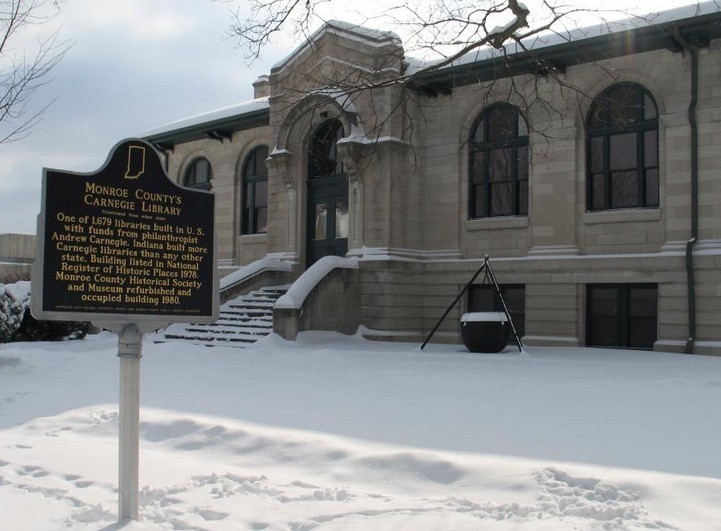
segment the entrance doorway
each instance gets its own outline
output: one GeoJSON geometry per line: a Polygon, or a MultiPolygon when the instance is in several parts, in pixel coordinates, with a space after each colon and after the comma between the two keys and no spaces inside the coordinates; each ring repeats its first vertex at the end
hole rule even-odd
{"type": "Polygon", "coordinates": [[[336,141],[344,136],[342,125],[338,120],[329,120],[321,125],[313,135],[309,148],[307,193],[306,268],[325,256],[345,256],[348,250],[348,179],[343,171],[342,162],[337,158],[336,141]]]}

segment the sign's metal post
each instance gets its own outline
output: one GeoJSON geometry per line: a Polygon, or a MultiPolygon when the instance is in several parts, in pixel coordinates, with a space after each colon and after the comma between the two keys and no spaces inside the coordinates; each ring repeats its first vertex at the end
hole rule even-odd
{"type": "Polygon", "coordinates": [[[140,364],[142,353],[142,332],[136,324],[128,324],[119,332],[120,385],[119,418],[119,503],[118,514],[119,520],[137,520],[139,515],[138,503],[139,485],[139,410],[140,364]]]}
{"type": "Polygon", "coordinates": [[[139,406],[140,364],[143,334],[171,323],[209,323],[217,320],[219,311],[219,289],[216,265],[215,203],[213,193],[178,186],[168,176],[154,147],[141,139],[127,139],[115,145],[102,168],[92,173],[77,173],[47,168],[43,170],[42,209],[38,216],[36,258],[33,270],[32,315],[39,320],[90,321],[119,335],[120,392],[119,421],[119,520],[137,520],[139,515],[139,406]]]}

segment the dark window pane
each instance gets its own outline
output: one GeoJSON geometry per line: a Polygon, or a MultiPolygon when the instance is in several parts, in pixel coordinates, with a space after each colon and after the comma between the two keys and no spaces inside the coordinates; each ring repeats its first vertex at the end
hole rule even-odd
{"type": "Polygon", "coordinates": [[[256,153],[254,150],[249,156],[246,165],[244,173],[244,177],[252,176],[256,175],[256,153]]]}
{"type": "Polygon", "coordinates": [[[618,346],[620,339],[619,314],[619,293],[617,287],[593,287],[589,289],[588,306],[589,330],[589,337],[586,343],[596,346],[618,346]]]}
{"type": "Polygon", "coordinates": [[[255,197],[254,206],[258,207],[262,207],[267,205],[267,181],[263,180],[255,182],[255,197]]]}
{"type": "Polygon", "coordinates": [[[658,169],[650,169],[646,171],[645,206],[659,206],[659,188],[658,169]]]}
{"type": "Polygon", "coordinates": [[[251,208],[253,205],[253,189],[255,183],[250,182],[245,184],[243,193],[244,197],[244,208],[251,208]]]}
{"type": "MultiPolygon", "coordinates": [[[[503,296],[519,337],[523,337],[525,333],[525,285],[499,285],[500,289],[503,296]]],[[[492,285],[488,284],[472,285],[469,291],[468,302],[468,311],[472,312],[489,311],[503,311],[503,307],[501,301],[492,285]]]]}
{"type": "Polygon", "coordinates": [[[528,215],[528,181],[520,181],[518,184],[518,215],[528,215]]]}
{"type": "Polygon", "coordinates": [[[267,218],[267,168],[265,162],[268,156],[268,146],[260,146],[252,151],[248,156],[243,167],[243,192],[242,203],[243,207],[241,229],[241,234],[250,234],[266,232],[267,218]]]}
{"type": "Polygon", "coordinates": [[[611,179],[611,208],[620,208],[638,206],[638,173],[634,171],[632,172],[620,172],[612,174],[611,179]]]}
{"type": "Polygon", "coordinates": [[[267,207],[261,207],[256,210],[256,233],[263,233],[267,232],[267,207]]]}
{"type": "Polygon", "coordinates": [[[658,151],[657,130],[652,130],[644,132],[644,167],[654,167],[658,166],[658,151]]]}
{"type": "Polygon", "coordinates": [[[657,321],[655,316],[651,317],[635,318],[629,318],[629,340],[628,347],[632,348],[647,349],[652,349],[657,337],[657,321]]]}
{"type": "Polygon", "coordinates": [[[488,112],[488,141],[491,142],[514,138],[516,134],[514,124],[515,126],[517,109],[509,106],[500,106],[494,108],[488,112]]]}
{"type": "Polygon", "coordinates": [[[603,170],[603,137],[596,137],[591,139],[590,167],[592,173],[601,173],[603,170]]]}
{"type": "Polygon", "coordinates": [[[590,333],[589,344],[595,346],[621,346],[619,325],[617,317],[597,317],[593,317],[590,333]]]}
{"type": "Polygon", "coordinates": [[[510,312],[525,312],[525,286],[509,286],[507,287],[501,286],[506,304],[510,312]]]}
{"type": "Polygon", "coordinates": [[[528,146],[519,146],[517,149],[517,176],[518,180],[527,180],[528,178],[529,163],[528,160],[528,146]]]}
{"type": "Polygon", "coordinates": [[[588,317],[589,323],[587,344],[594,346],[625,347],[651,349],[657,337],[657,285],[636,285],[616,284],[614,285],[590,286],[588,292],[588,317]]]}
{"type": "Polygon", "coordinates": [[[603,174],[596,174],[591,176],[591,208],[594,210],[606,209],[606,204],[604,190],[604,178],[603,174]]]}
{"type": "Polygon", "coordinates": [[[184,179],[184,185],[190,187],[202,189],[209,189],[212,176],[212,172],[210,164],[208,160],[204,158],[199,158],[194,160],[187,169],[184,179]]]}
{"type": "Polygon", "coordinates": [[[628,296],[629,304],[628,312],[629,316],[629,346],[635,348],[643,348],[652,349],[657,337],[657,286],[641,286],[629,287],[629,292],[628,296]]]}
{"type": "Polygon", "coordinates": [[[589,113],[588,124],[588,148],[589,210],[644,206],[658,206],[659,199],[658,184],[658,115],[655,102],[640,85],[633,83],[623,83],[612,86],[597,97],[589,113]]]}
{"type": "Polygon", "coordinates": [[[483,151],[473,153],[473,157],[471,171],[471,180],[472,184],[483,184],[485,173],[485,167],[486,153],[487,152],[483,151]]]}
{"type": "Polygon", "coordinates": [[[622,84],[609,91],[609,114],[610,124],[616,126],[623,126],[630,125],[638,121],[640,107],[642,106],[639,89],[636,85],[628,84],[622,84]]]}
{"type": "Polygon", "coordinates": [[[629,290],[629,315],[632,317],[644,317],[655,316],[657,311],[657,287],[655,286],[631,287],[629,290]]]}
{"type": "Polygon", "coordinates": [[[209,162],[205,159],[200,159],[196,165],[196,177],[195,184],[201,184],[209,182],[210,167],[209,162]]]}
{"type": "Polygon", "coordinates": [[[627,134],[614,135],[610,137],[610,169],[613,171],[636,168],[638,163],[636,144],[636,133],[629,133],[627,134]]]}
{"type": "Polygon", "coordinates": [[[490,216],[527,214],[528,202],[527,198],[529,167],[528,126],[516,107],[504,104],[491,107],[485,111],[474,132],[469,174],[470,209],[469,218],[490,216]],[[521,185],[522,180],[527,183],[521,185]]]}
{"type": "Polygon", "coordinates": [[[644,119],[648,120],[657,118],[657,109],[655,103],[652,98],[645,94],[644,99],[644,119]]]}
{"type": "Polygon", "coordinates": [[[489,178],[490,182],[499,182],[511,180],[511,158],[513,150],[511,149],[494,149],[489,152],[490,159],[489,178]]]}
{"type": "Polygon", "coordinates": [[[348,238],[348,207],[347,202],[337,201],[335,208],[335,238],[348,238]]]}
{"type": "Polygon", "coordinates": [[[609,316],[618,314],[618,289],[611,287],[606,288],[596,287],[591,290],[590,303],[590,311],[592,316],[609,316]]]}
{"type": "Polygon", "coordinates": [[[606,101],[602,97],[598,97],[596,100],[589,114],[588,124],[589,128],[594,128],[602,127],[607,125],[606,109],[607,109],[606,101]]]}
{"type": "Polygon", "coordinates": [[[473,285],[470,291],[469,300],[469,311],[473,312],[490,311],[495,311],[494,298],[494,291],[486,285],[481,286],[477,285],[473,285]]]}
{"type": "Polygon", "coordinates": [[[489,188],[491,196],[491,216],[504,216],[513,214],[513,195],[512,197],[513,187],[512,183],[508,182],[509,183],[503,183],[491,185],[489,188]]]}
{"type": "Polygon", "coordinates": [[[474,217],[485,217],[486,215],[485,199],[484,186],[476,186],[475,189],[475,212],[473,213],[474,217]]]}
{"type": "Polygon", "coordinates": [[[309,147],[308,174],[309,178],[314,178],[335,175],[342,173],[342,165],[336,154],[336,143],[338,139],[342,137],[343,131],[341,123],[337,120],[330,120],[319,127],[314,134],[309,147]]]}
{"type": "Polygon", "coordinates": [[[326,239],[327,208],[325,203],[319,203],[321,204],[316,204],[315,209],[314,237],[315,240],[322,240],[326,239]]]}

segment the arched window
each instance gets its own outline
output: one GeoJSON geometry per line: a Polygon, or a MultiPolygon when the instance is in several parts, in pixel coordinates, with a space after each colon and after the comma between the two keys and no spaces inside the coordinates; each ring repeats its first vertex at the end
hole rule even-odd
{"type": "Polygon", "coordinates": [[[518,108],[508,104],[497,104],[486,109],[474,126],[470,139],[469,218],[480,218],[500,216],[524,216],[528,214],[528,184],[529,168],[528,145],[528,130],[526,122],[518,108]]]}
{"type": "Polygon", "coordinates": [[[641,85],[634,83],[619,83],[608,88],[596,98],[589,112],[587,123],[587,210],[592,211],[623,208],[659,207],[658,127],[658,114],[656,105],[650,93],[641,85]]]}
{"type": "Polygon", "coordinates": [[[254,149],[249,155],[244,163],[242,175],[242,200],[241,233],[247,234],[267,233],[267,170],[265,162],[268,157],[268,149],[265,145],[254,149]]]}
{"type": "Polygon", "coordinates": [[[323,123],[315,132],[312,137],[309,147],[308,170],[308,178],[310,179],[343,174],[342,162],[337,155],[336,146],[336,142],[343,137],[343,128],[341,122],[334,119],[323,123]]]}
{"type": "Polygon", "coordinates": [[[212,171],[210,163],[206,158],[201,157],[195,159],[188,167],[185,173],[183,184],[188,187],[207,190],[211,188],[212,171]]]}

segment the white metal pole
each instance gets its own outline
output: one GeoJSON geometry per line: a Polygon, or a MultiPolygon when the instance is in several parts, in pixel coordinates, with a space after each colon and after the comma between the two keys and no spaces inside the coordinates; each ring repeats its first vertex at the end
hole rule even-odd
{"type": "Polygon", "coordinates": [[[140,376],[140,361],[142,354],[142,332],[136,324],[127,324],[119,333],[120,383],[119,424],[119,521],[131,519],[138,520],[139,467],[139,398],[140,376]]]}

